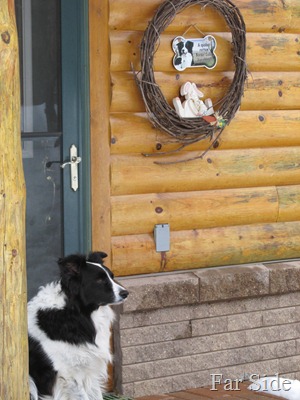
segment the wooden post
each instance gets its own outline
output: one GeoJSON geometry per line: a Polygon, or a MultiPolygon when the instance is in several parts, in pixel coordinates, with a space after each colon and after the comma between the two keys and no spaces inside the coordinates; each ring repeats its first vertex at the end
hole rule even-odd
{"type": "Polygon", "coordinates": [[[27,329],[25,256],[25,186],[23,173],[20,131],[20,90],[18,52],[18,41],[15,20],[14,0],[0,0],[0,137],[0,277],[0,398],[6,400],[29,399],[28,386],[27,329]]]}
{"type": "Polygon", "coordinates": [[[111,89],[110,72],[109,66],[110,62],[109,33],[108,21],[109,9],[109,4],[108,0],[89,0],[90,61],[90,106],[91,162],[91,180],[92,212],[92,249],[101,249],[107,253],[106,265],[111,267],[110,195],[110,125],[109,121],[111,89]]]}

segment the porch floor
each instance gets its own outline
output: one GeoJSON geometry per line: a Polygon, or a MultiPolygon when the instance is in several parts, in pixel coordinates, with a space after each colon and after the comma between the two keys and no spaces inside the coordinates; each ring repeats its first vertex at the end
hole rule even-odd
{"type": "Polygon", "coordinates": [[[261,393],[250,391],[246,388],[250,385],[246,382],[239,385],[240,391],[233,391],[225,390],[221,384],[217,391],[211,391],[210,388],[202,388],[190,389],[182,391],[161,395],[148,396],[140,397],[134,400],[199,400],[222,399],[247,400],[260,400],[275,399],[279,400],[284,398],[260,392],[261,393]]]}

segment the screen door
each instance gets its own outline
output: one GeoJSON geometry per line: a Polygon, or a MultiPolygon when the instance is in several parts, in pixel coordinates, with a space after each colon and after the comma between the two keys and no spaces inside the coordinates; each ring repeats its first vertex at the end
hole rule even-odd
{"type": "Polygon", "coordinates": [[[22,127],[21,128],[23,159],[27,195],[26,224],[28,296],[32,297],[40,286],[58,277],[57,259],[67,253],[88,251],[90,244],[89,221],[89,167],[88,84],[88,36],[87,1],[77,0],[15,0],[20,52],[22,127]],[[71,153],[71,148],[76,150],[76,164],[71,153]]]}

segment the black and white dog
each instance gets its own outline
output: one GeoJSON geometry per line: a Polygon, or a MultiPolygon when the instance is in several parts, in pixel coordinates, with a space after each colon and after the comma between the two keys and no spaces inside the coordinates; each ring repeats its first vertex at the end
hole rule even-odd
{"type": "Polygon", "coordinates": [[[187,67],[191,67],[193,64],[193,48],[194,44],[193,42],[188,40],[188,41],[181,40],[181,41],[177,43],[176,48],[177,46],[177,50],[176,52],[178,56],[175,59],[175,65],[177,65],[179,70],[185,70],[187,67]]]}
{"type": "Polygon", "coordinates": [[[103,260],[107,255],[101,252],[92,252],[87,258],[83,255],[73,255],[60,259],[58,263],[60,270],[60,280],[49,284],[41,288],[38,293],[28,304],[29,358],[30,386],[31,400],[101,400],[107,377],[107,364],[113,360],[110,350],[110,328],[115,315],[109,305],[121,303],[127,298],[128,292],[113,280],[113,275],[110,270],[103,265],[103,260]]]}

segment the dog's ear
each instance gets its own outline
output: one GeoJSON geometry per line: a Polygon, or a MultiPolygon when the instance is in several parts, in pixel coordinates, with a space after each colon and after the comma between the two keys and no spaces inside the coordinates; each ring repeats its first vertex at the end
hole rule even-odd
{"type": "Polygon", "coordinates": [[[59,258],[58,263],[60,269],[61,281],[62,288],[70,300],[74,299],[78,295],[80,291],[81,272],[81,268],[85,263],[85,257],[80,255],[71,255],[64,258],[59,258]]]}
{"type": "Polygon", "coordinates": [[[80,258],[76,256],[67,256],[69,257],[61,258],[58,260],[58,264],[62,275],[74,276],[78,276],[80,273],[80,267],[81,265],[80,258]]]}
{"type": "Polygon", "coordinates": [[[107,257],[107,254],[103,252],[99,251],[97,252],[93,252],[89,253],[88,258],[87,256],[87,261],[89,261],[97,263],[103,263],[103,259],[107,257]]]}
{"type": "Polygon", "coordinates": [[[194,43],[190,41],[186,41],[185,45],[188,50],[188,51],[192,52],[192,51],[194,44],[194,43]]]}

